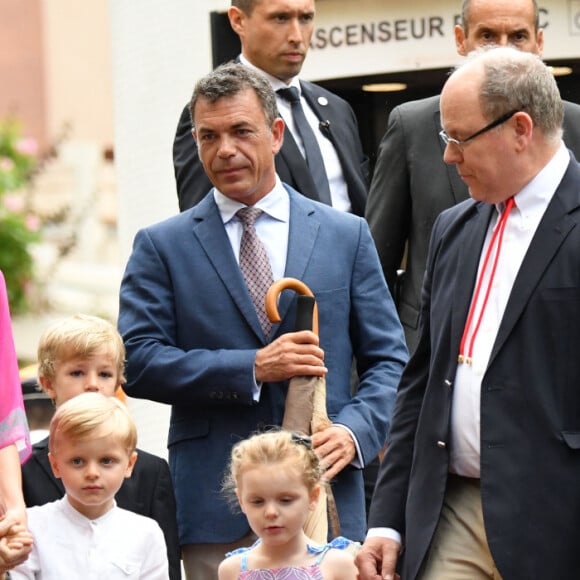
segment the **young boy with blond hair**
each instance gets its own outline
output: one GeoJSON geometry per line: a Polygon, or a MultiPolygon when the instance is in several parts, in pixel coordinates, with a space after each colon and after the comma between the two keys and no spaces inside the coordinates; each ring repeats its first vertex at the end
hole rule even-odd
{"type": "Polygon", "coordinates": [[[115,398],[92,392],[73,397],[59,406],[51,422],[49,440],[49,459],[54,475],[62,480],[66,493],[65,497],[45,505],[27,508],[28,525],[35,541],[29,559],[12,571],[11,578],[18,580],[52,578],[76,580],[84,576],[112,580],[117,579],[169,580],[168,565],[163,534],[156,521],[118,507],[114,498],[124,479],[130,477],[137,458],[136,446],[137,434],[136,427],[125,405],[115,398]]]}
{"type": "MultiPolygon", "coordinates": [[[[112,398],[125,381],[124,369],[125,353],[123,342],[117,330],[110,322],[95,316],[79,314],[53,323],[42,335],[38,345],[39,383],[58,408],[67,401],[85,392],[95,391],[112,398]]],[[[156,520],[165,535],[171,580],[180,580],[181,574],[179,542],[177,532],[175,501],[169,469],[166,460],[137,449],[139,458],[134,467],[131,478],[125,479],[115,498],[119,507],[156,520]]],[[[27,506],[43,505],[61,498],[65,492],[62,482],[53,473],[49,460],[49,437],[33,445],[33,455],[22,468],[24,497],[27,506]]]]}

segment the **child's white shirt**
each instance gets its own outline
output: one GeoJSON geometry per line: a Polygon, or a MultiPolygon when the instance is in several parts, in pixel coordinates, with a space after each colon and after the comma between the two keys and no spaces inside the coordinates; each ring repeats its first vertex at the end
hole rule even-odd
{"type": "Polygon", "coordinates": [[[138,579],[155,580],[169,580],[166,545],[163,534],[156,521],[115,506],[97,520],[91,520],[74,509],[66,496],[56,501],[27,509],[28,527],[34,538],[34,547],[27,561],[10,572],[13,580],[104,580],[134,580],[138,579]]]}

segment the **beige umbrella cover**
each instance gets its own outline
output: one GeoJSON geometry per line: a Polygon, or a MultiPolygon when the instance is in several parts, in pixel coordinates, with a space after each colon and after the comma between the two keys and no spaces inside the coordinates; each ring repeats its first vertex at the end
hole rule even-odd
{"type": "MultiPolygon", "coordinates": [[[[292,378],[289,382],[282,428],[294,432],[306,435],[310,435],[326,428],[332,424],[326,412],[326,383],[324,378],[318,377],[299,376],[292,378]]],[[[273,283],[266,295],[266,312],[273,323],[281,322],[277,306],[278,295],[284,290],[291,289],[299,292],[299,311],[297,317],[297,330],[310,329],[318,334],[318,314],[313,292],[302,282],[293,278],[282,278],[273,283]]],[[[323,486],[316,509],[309,516],[304,527],[306,535],[322,545],[327,542],[329,516],[333,537],[340,535],[340,529],[337,511],[330,485],[323,486]]]]}

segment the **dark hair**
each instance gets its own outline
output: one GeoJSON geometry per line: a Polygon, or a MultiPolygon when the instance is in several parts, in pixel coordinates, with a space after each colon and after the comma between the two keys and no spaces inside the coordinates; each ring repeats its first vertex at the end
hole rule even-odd
{"type": "Polygon", "coordinates": [[[193,128],[195,107],[198,100],[203,99],[213,103],[222,98],[234,96],[248,89],[252,89],[259,99],[268,127],[271,127],[275,119],[279,116],[275,94],[268,80],[262,75],[239,63],[229,62],[218,67],[210,73],[202,78],[196,83],[189,107],[193,128]]]}
{"type": "Polygon", "coordinates": [[[231,6],[239,8],[242,11],[247,15],[250,15],[255,5],[258,0],[231,0],[231,6]]]}

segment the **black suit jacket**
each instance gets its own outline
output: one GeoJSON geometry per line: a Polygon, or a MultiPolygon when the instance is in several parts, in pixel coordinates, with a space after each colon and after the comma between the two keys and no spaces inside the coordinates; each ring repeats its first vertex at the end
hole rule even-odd
{"type": "MultiPolygon", "coordinates": [[[[339,158],[347,186],[353,214],[364,216],[369,176],[369,159],[363,152],[358,130],[358,123],[350,105],[338,96],[313,83],[301,81],[303,95],[324,126],[320,130],[333,144],[339,158]]],[[[184,211],[199,202],[212,187],[211,183],[202,166],[192,134],[191,120],[188,105],[183,111],[179,121],[173,147],[174,166],[180,210],[184,211]]],[[[275,159],[276,170],[281,180],[305,196],[315,200],[320,201],[317,191],[307,165],[290,131],[285,128],[283,146],[275,159]]]]}
{"type": "MultiPolygon", "coordinates": [[[[580,522],[580,356],[580,165],[573,159],[541,221],[516,278],[481,385],[481,491],[485,529],[492,556],[503,578],[514,580],[542,577],[548,580],[577,577],[580,566],[578,526],[580,522]]],[[[442,213],[435,223],[424,283],[420,340],[400,382],[387,452],[382,463],[369,516],[369,527],[393,527],[404,534],[406,548],[403,569],[403,580],[415,579],[429,548],[439,518],[448,475],[450,415],[459,346],[472,295],[481,249],[493,210],[493,206],[468,200],[442,213]]]]}
{"type": "MultiPolygon", "coordinates": [[[[180,549],[177,530],[175,498],[168,465],[166,461],[161,458],[138,449],[138,457],[131,477],[125,480],[115,498],[119,507],[153,519],[159,524],[165,536],[171,580],[180,580],[181,576],[180,549]]],[[[27,506],[43,505],[63,497],[65,493],[62,481],[54,476],[48,457],[48,438],[33,445],[32,455],[22,467],[22,479],[24,499],[27,506]]]]}
{"type": "MultiPolygon", "coordinates": [[[[390,115],[387,130],[380,144],[367,204],[366,217],[376,244],[384,273],[392,293],[395,293],[396,273],[400,267],[407,247],[407,253],[404,278],[396,294],[399,298],[397,306],[410,352],[414,350],[418,340],[419,315],[421,292],[432,228],[436,218],[444,210],[469,198],[468,189],[457,173],[455,166],[445,164],[443,160],[444,145],[438,134],[441,129],[439,96],[406,103],[395,108],[390,115]]],[[[564,142],[580,160],[580,106],[565,101],[564,142]]]]}

